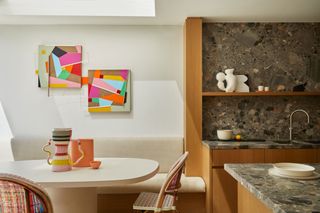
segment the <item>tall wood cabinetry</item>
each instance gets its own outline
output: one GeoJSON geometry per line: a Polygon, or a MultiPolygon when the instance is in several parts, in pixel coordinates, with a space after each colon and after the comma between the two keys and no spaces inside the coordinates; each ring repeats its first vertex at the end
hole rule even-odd
{"type": "Polygon", "coordinates": [[[184,130],[185,148],[189,153],[188,161],[186,163],[186,176],[201,176],[202,172],[201,166],[202,162],[201,152],[202,146],[201,147],[202,135],[202,18],[189,18],[185,21],[184,28],[184,126],[184,130]]]}

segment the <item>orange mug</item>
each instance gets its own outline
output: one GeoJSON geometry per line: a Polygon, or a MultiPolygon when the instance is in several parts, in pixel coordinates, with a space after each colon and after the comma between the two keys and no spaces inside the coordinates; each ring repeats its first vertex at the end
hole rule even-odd
{"type": "Polygon", "coordinates": [[[73,164],[73,167],[90,167],[90,161],[93,161],[94,159],[94,148],[93,144],[94,140],[92,139],[79,139],[75,140],[71,140],[71,160],[76,163],[73,164]]]}

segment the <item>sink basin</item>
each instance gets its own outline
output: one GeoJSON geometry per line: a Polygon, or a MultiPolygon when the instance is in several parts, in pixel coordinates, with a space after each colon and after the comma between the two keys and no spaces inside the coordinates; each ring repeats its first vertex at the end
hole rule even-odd
{"type": "Polygon", "coordinates": [[[279,144],[290,144],[293,142],[289,140],[273,140],[272,142],[279,144]]]}
{"type": "Polygon", "coordinates": [[[303,142],[307,143],[316,144],[320,145],[320,140],[303,140],[303,142]]]}
{"type": "Polygon", "coordinates": [[[291,140],[293,141],[287,140],[274,140],[271,142],[278,144],[315,144],[320,145],[320,140],[291,140]]]}
{"type": "Polygon", "coordinates": [[[235,140],[235,142],[239,142],[252,143],[265,143],[266,140],[262,139],[243,139],[239,140],[235,140]]]}
{"type": "Polygon", "coordinates": [[[258,143],[264,142],[267,140],[263,139],[248,139],[234,140],[221,140],[217,139],[217,141],[222,142],[228,142],[228,143],[232,142],[230,143],[235,142],[243,142],[258,143]]]}

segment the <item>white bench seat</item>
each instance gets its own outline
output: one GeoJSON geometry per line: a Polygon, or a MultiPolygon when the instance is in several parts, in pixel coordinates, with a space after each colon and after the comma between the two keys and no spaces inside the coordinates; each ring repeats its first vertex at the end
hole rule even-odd
{"type": "MultiPolygon", "coordinates": [[[[119,186],[101,187],[97,189],[98,194],[128,194],[144,192],[159,192],[162,185],[165,180],[167,174],[165,173],[159,173],[150,179],[139,183],[127,185],[119,186]]],[[[187,177],[183,174],[181,178],[181,187],[178,192],[185,193],[205,193],[205,184],[202,178],[200,177],[187,177]]]]}

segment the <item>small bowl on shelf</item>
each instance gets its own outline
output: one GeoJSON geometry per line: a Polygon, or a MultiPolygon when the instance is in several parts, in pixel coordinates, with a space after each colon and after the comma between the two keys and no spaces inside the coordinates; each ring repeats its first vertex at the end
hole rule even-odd
{"type": "Polygon", "coordinates": [[[98,169],[100,167],[101,163],[101,161],[95,161],[97,160],[93,161],[90,161],[90,167],[93,169],[98,169]]]}
{"type": "Polygon", "coordinates": [[[233,134],[232,130],[217,130],[217,136],[219,140],[229,140],[233,139],[233,134]]]}

